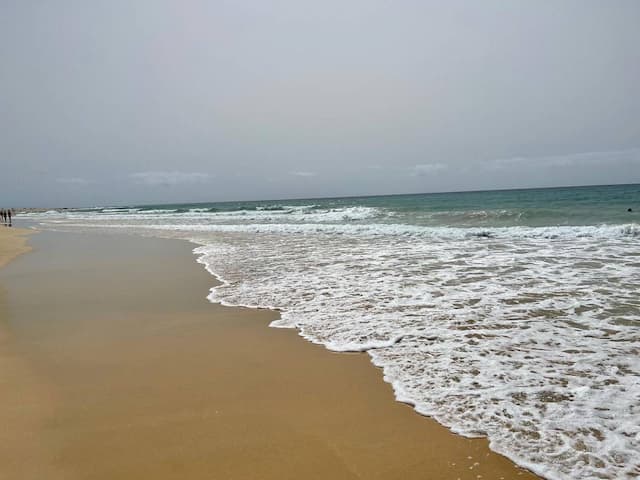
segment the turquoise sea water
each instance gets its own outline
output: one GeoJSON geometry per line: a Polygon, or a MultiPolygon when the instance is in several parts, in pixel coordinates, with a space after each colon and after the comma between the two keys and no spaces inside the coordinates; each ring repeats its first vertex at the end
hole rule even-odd
{"type": "Polygon", "coordinates": [[[107,207],[30,215],[43,229],[107,230],[186,239],[195,243],[197,260],[222,282],[208,295],[211,301],[226,304],[279,309],[282,317],[271,326],[297,329],[302,337],[336,351],[366,351],[393,387],[397,398],[463,435],[488,437],[491,448],[549,479],[632,479],[640,476],[640,185],[561,188],[346,198],[107,207]]]}
{"type": "MultiPolygon", "coordinates": [[[[222,212],[266,210],[271,211],[294,211],[291,207],[310,207],[307,211],[369,207],[392,213],[391,217],[378,216],[375,221],[387,223],[406,223],[414,225],[475,227],[480,226],[540,226],[622,224],[637,221],[640,213],[640,184],[624,185],[549,188],[531,189],[377,196],[313,199],[300,199],[184,204],[136,205],[122,207],[87,209],[78,209],[78,211],[104,211],[109,214],[134,209],[141,213],[149,212],[160,213],[185,213],[196,210],[204,212],[222,212]]],[[[350,218],[351,221],[371,222],[371,218],[350,218]]]]}

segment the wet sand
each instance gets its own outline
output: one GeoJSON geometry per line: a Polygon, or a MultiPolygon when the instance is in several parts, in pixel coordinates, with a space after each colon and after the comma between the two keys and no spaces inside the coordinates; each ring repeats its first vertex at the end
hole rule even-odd
{"type": "Polygon", "coordinates": [[[266,327],[278,313],[212,305],[205,298],[215,280],[196,261],[187,242],[127,236],[45,232],[29,238],[35,249],[0,270],[0,329],[6,333],[0,345],[0,376],[3,392],[13,392],[0,398],[0,479],[339,479],[523,479],[537,478],[489,450],[486,441],[461,438],[395,400],[391,389],[365,354],[336,354],[302,340],[294,331],[266,327]]]}
{"type": "Polygon", "coordinates": [[[22,254],[28,252],[30,248],[27,243],[28,235],[34,231],[26,229],[6,227],[0,224],[0,268],[7,264],[12,260],[22,254]]]}
{"type": "MultiPolygon", "coordinates": [[[[53,415],[52,403],[49,395],[52,390],[46,386],[44,379],[38,378],[17,345],[11,328],[13,319],[9,306],[7,285],[4,277],[0,282],[0,479],[5,480],[25,478],[63,478],[54,473],[50,455],[40,444],[38,436],[46,419],[53,415]]],[[[32,231],[22,229],[0,226],[0,268],[29,251],[28,236],[32,231]]]]}

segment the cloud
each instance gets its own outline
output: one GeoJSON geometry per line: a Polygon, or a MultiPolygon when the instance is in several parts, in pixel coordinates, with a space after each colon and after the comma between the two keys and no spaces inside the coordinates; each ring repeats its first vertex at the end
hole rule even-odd
{"type": "Polygon", "coordinates": [[[95,183],[94,181],[83,178],[77,177],[64,177],[62,178],[56,178],[56,183],[58,183],[68,185],[86,185],[90,184],[95,183]]]}
{"type": "Polygon", "coordinates": [[[601,165],[614,162],[636,162],[640,161],[640,148],[609,151],[582,152],[562,155],[555,155],[536,157],[529,157],[523,156],[491,160],[483,162],[484,166],[490,169],[499,170],[522,166],[534,167],[538,168],[543,167],[572,167],[601,165]]]}
{"type": "Polygon", "coordinates": [[[297,171],[295,172],[290,172],[290,175],[301,177],[313,177],[317,176],[317,173],[316,172],[304,171],[297,171]]]}
{"type": "Polygon", "coordinates": [[[155,186],[171,186],[181,184],[186,184],[207,183],[213,178],[210,174],[194,172],[164,171],[148,171],[130,174],[129,177],[133,182],[140,185],[155,186]]]}
{"type": "Polygon", "coordinates": [[[412,169],[412,176],[424,176],[438,172],[447,169],[448,167],[447,165],[440,163],[433,163],[431,164],[423,164],[415,165],[412,169]]]}

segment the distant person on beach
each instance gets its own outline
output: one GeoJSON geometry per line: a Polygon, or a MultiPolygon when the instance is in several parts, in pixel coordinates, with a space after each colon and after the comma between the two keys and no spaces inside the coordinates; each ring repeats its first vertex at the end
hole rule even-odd
{"type": "Polygon", "coordinates": [[[6,226],[6,214],[4,209],[0,210],[0,215],[2,219],[2,221],[6,226]]]}
{"type": "Polygon", "coordinates": [[[8,225],[11,226],[12,226],[12,211],[11,209],[7,209],[6,214],[8,218],[8,225]]]}

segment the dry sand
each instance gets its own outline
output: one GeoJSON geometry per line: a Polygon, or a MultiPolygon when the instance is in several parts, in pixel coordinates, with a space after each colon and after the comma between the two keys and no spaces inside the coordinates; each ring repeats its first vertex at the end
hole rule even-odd
{"type": "Polygon", "coordinates": [[[415,479],[529,479],[534,477],[488,449],[486,440],[463,439],[394,400],[391,389],[365,354],[336,354],[300,339],[294,331],[266,328],[276,312],[223,307],[206,302],[205,296],[215,280],[196,263],[187,242],[113,235],[70,234],[46,232],[30,238],[36,250],[0,270],[0,328],[8,334],[0,345],[0,376],[3,394],[0,400],[0,479],[9,479],[415,479]]]}

